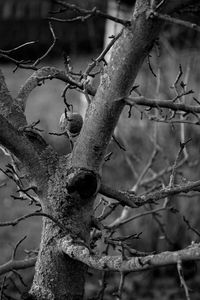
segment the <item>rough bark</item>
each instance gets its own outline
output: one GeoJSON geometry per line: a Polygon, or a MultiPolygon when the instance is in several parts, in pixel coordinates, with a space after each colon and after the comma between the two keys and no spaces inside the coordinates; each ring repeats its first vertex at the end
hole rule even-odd
{"type": "Polygon", "coordinates": [[[87,193],[87,198],[81,197],[81,189],[77,188],[78,193],[72,189],[74,182],[71,185],[71,180],[74,176],[74,170],[71,164],[71,157],[69,156],[68,158],[64,157],[59,160],[55,173],[53,172],[49,178],[48,185],[46,189],[46,195],[44,195],[43,206],[43,211],[49,215],[53,216],[60,223],[56,224],[46,218],[43,221],[43,228],[40,249],[36,265],[34,281],[30,293],[34,297],[38,299],[83,299],[85,273],[87,269],[84,264],[70,258],[57,248],[57,243],[58,239],[69,234],[73,237],[75,242],[79,240],[84,241],[86,245],[89,239],[89,235],[92,211],[92,205],[94,198],[93,191],[89,200],[87,193]],[[62,228],[58,225],[62,223],[62,228]]]}
{"type": "Polygon", "coordinates": [[[80,237],[86,244],[88,243],[93,201],[98,190],[100,179],[100,170],[106,148],[108,144],[113,131],[125,103],[120,99],[128,94],[139,69],[145,57],[151,48],[159,30],[160,21],[147,20],[146,15],[146,10],[149,6],[146,0],[142,5],[138,2],[131,26],[124,29],[121,37],[115,46],[110,64],[101,78],[101,83],[98,89],[95,97],[88,110],[83,129],[73,150],[72,157],[68,157],[68,164],[65,159],[60,160],[56,172],[48,179],[48,188],[46,198],[43,202],[43,211],[51,215],[61,223],[66,229],[65,233],[55,224],[48,220],[43,223],[43,233],[33,286],[30,294],[39,299],[82,299],[84,288],[84,279],[86,268],[82,263],[71,259],[58,250],[56,241],[67,234],[74,236],[75,244],[80,237]]]}
{"type": "MultiPolygon", "coordinates": [[[[93,101],[89,107],[81,133],[70,156],[59,158],[51,147],[43,147],[39,152],[34,137],[29,140],[24,132],[20,132],[18,128],[25,125],[25,118],[22,112],[26,103],[26,99],[31,90],[38,84],[37,78],[38,72],[33,77],[32,85],[28,90],[22,89],[17,100],[18,104],[13,104],[2,77],[0,77],[1,87],[1,115],[8,118],[9,123],[0,117],[0,125],[6,127],[6,131],[0,129],[1,143],[16,155],[24,164],[39,188],[38,193],[41,199],[43,212],[53,217],[58,223],[44,217],[40,249],[36,265],[34,281],[28,297],[37,300],[48,299],[71,299],[75,300],[83,299],[85,274],[87,269],[85,264],[67,256],[58,245],[58,241],[69,235],[74,239],[74,243],[84,243],[88,245],[94,199],[98,191],[100,184],[101,167],[106,149],[125,102],[122,98],[127,97],[143,61],[150,50],[161,29],[162,22],[154,18],[148,18],[149,0],[137,0],[131,22],[131,26],[124,28],[121,36],[114,46],[110,62],[101,78],[101,82],[93,101]],[[10,139],[16,134],[16,143],[11,143],[10,139]],[[13,125],[17,128],[15,132],[13,125]],[[11,107],[11,114],[8,108],[11,107]]],[[[168,12],[181,7],[183,3],[188,4],[196,1],[172,1],[162,7],[168,12]]],[[[51,74],[48,69],[46,75],[51,74]]]]}
{"type": "Polygon", "coordinates": [[[68,255],[77,259],[78,260],[83,262],[90,267],[99,270],[105,270],[123,272],[138,271],[150,269],[155,267],[159,267],[173,264],[177,264],[179,260],[184,261],[196,260],[200,260],[200,243],[194,243],[190,246],[184,249],[172,252],[170,251],[163,252],[156,254],[152,254],[144,256],[131,257],[124,259],[121,255],[117,256],[103,255],[101,256],[97,254],[91,254],[86,247],[73,244],[69,239],[65,238],[59,241],[58,246],[68,255]]]}
{"type": "Polygon", "coordinates": [[[89,107],[81,134],[73,152],[73,164],[77,167],[84,167],[98,172],[99,169],[103,161],[103,157],[111,135],[115,127],[121,112],[124,106],[124,101],[119,99],[128,96],[128,95],[142,63],[144,59],[151,49],[160,29],[161,24],[160,21],[152,20],[151,19],[147,20],[146,12],[149,7],[148,1],[137,1],[135,11],[132,20],[132,26],[124,28],[121,36],[116,43],[113,49],[109,65],[101,77],[101,82],[94,99],[89,107]]]}

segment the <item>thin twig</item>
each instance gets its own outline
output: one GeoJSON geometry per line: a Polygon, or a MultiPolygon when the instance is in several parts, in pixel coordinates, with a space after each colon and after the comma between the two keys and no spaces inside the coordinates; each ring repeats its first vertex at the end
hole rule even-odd
{"type": "Polygon", "coordinates": [[[0,291],[0,300],[3,300],[3,292],[5,285],[6,279],[7,279],[5,275],[1,284],[0,291]]]}
{"type": "Polygon", "coordinates": [[[0,49],[0,53],[3,54],[8,54],[14,51],[16,51],[22,48],[28,46],[26,45],[31,45],[39,42],[37,41],[29,41],[31,42],[27,42],[16,47],[11,49],[7,50],[0,49]]]}
{"type": "Polygon", "coordinates": [[[34,62],[33,66],[35,67],[49,54],[54,47],[57,39],[54,32],[51,22],[49,22],[49,28],[52,35],[53,40],[52,43],[45,53],[34,62]]]}
{"type": "Polygon", "coordinates": [[[149,215],[163,211],[168,209],[170,208],[166,208],[160,207],[162,208],[158,208],[151,210],[136,214],[137,215],[132,216],[129,218],[125,219],[118,223],[117,224],[113,222],[113,223],[110,224],[105,226],[105,228],[114,230],[115,229],[120,227],[132,221],[141,217],[149,215]]]}
{"type": "Polygon", "coordinates": [[[37,68],[38,70],[37,65],[48,55],[55,45],[57,39],[53,30],[51,23],[49,21],[49,28],[53,38],[53,42],[52,43],[44,54],[33,62],[31,65],[29,60],[27,62],[23,60],[20,61],[13,58],[7,55],[7,54],[0,51],[0,57],[2,57],[12,62],[16,65],[16,67],[13,72],[15,72],[18,68],[27,69],[35,70],[36,72],[37,68]]]}
{"type": "Polygon", "coordinates": [[[137,193],[137,191],[139,187],[142,180],[145,176],[151,167],[155,159],[157,154],[158,154],[158,148],[156,148],[158,147],[154,148],[152,153],[148,160],[147,164],[145,164],[145,166],[138,178],[137,181],[132,188],[131,191],[137,193]]]}
{"type": "Polygon", "coordinates": [[[195,228],[192,226],[191,225],[189,221],[190,220],[187,220],[185,216],[183,216],[183,220],[186,224],[189,230],[193,231],[200,239],[200,231],[195,228]]]}
{"type": "Polygon", "coordinates": [[[20,244],[25,240],[27,236],[25,235],[24,237],[19,240],[15,246],[12,256],[12,260],[14,260],[16,255],[16,252],[20,244]]]}
{"type": "Polygon", "coordinates": [[[53,217],[45,213],[41,212],[33,212],[35,213],[30,213],[23,216],[15,219],[12,221],[10,221],[0,222],[0,227],[10,226],[14,226],[18,224],[20,222],[28,218],[36,216],[40,216],[48,218],[54,222],[56,224],[63,230],[65,231],[65,227],[53,217]]]}
{"type": "Polygon", "coordinates": [[[89,64],[83,74],[83,78],[84,77],[86,78],[97,65],[99,63],[104,60],[104,58],[107,53],[111,48],[117,40],[118,40],[122,33],[122,29],[115,37],[114,36],[110,42],[100,54],[96,59],[93,59],[92,63],[89,64]]]}
{"type": "Polygon", "coordinates": [[[181,258],[178,258],[177,265],[177,269],[181,285],[184,289],[186,297],[187,300],[190,300],[190,297],[188,288],[184,278],[182,267],[182,263],[181,258]]]}
{"type": "Polygon", "coordinates": [[[122,298],[123,290],[125,282],[125,277],[126,279],[127,273],[125,272],[120,272],[120,280],[118,290],[116,296],[117,296],[116,298],[117,300],[121,300],[122,298]]]}
{"type": "Polygon", "coordinates": [[[180,148],[177,155],[174,163],[172,168],[172,172],[170,176],[169,186],[170,188],[174,186],[176,171],[178,167],[178,162],[181,156],[181,154],[182,154],[187,143],[191,141],[191,137],[190,139],[184,142],[185,143],[180,143],[180,148]]]}
{"type": "Polygon", "coordinates": [[[166,14],[162,14],[152,10],[150,10],[147,15],[149,16],[147,17],[153,18],[155,17],[166,21],[171,23],[181,25],[186,27],[197,31],[200,32],[200,26],[197,25],[197,24],[189,22],[190,21],[187,21],[172,17],[166,14]]]}
{"type": "MultiPolygon", "coordinates": [[[[107,14],[102,12],[98,9],[95,7],[91,10],[84,9],[74,4],[70,4],[63,1],[58,0],[54,0],[54,2],[60,5],[61,5],[67,9],[69,9],[74,11],[77,13],[83,15],[81,16],[86,16],[86,18],[88,18],[92,17],[97,16],[114,21],[114,22],[119,23],[125,26],[130,26],[131,22],[127,20],[121,19],[107,14]]],[[[80,16],[78,20],[82,20],[80,16]]],[[[77,18],[74,19],[77,20],[77,18]]]]}

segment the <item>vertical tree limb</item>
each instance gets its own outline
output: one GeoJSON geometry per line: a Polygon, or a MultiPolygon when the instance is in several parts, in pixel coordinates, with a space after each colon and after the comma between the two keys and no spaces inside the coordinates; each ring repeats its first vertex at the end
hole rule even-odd
{"type": "Polygon", "coordinates": [[[154,41],[158,34],[161,27],[162,22],[155,20],[147,19],[146,13],[149,8],[149,3],[146,0],[142,1],[137,1],[131,23],[131,26],[124,28],[121,36],[116,43],[113,49],[109,65],[101,77],[101,82],[94,99],[90,105],[87,113],[85,122],[81,133],[73,151],[73,165],[76,167],[80,167],[90,169],[97,172],[101,166],[105,151],[124,105],[124,101],[119,99],[128,96],[128,95],[139,70],[144,59],[149,52],[153,45],[154,41]]]}

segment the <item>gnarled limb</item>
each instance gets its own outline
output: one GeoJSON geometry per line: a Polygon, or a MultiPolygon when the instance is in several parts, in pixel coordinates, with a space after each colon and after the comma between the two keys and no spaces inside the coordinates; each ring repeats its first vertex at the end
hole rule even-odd
{"type": "Polygon", "coordinates": [[[108,271],[131,272],[145,270],[150,269],[155,267],[159,267],[173,264],[177,264],[178,260],[185,261],[196,260],[200,260],[200,244],[194,244],[182,250],[171,252],[173,251],[168,251],[157,254],[153,254],[145,256],[135,257],[128,258],[127,260],[123,260],[122,255],[118,256],[100,255],[95,254],[91,254],[88,248],[83,245],[79,245],[75,242],[69,237],[65,237],[58,241],[58,247],[67,255],[72,258],[80,261],[84,263],[88,266],[95,269],[108,271]]]}
{"type": "MultiPolygon", "coordinates": [[[[54,79],[58,79],[64,82],[68,83],[81,89],[82,90],[84,90],[84,84],[78,81],[77,81],[71,76],[64,71],[54,67],[52,67],[46,66],[48,67],[43,67],[40,69],[36,71],[27,79],[25,83],[21,88],[16,99],[16,100],[22,111],[24,111],[26,107],[26,103],[29,96],[32,90],[40,85],[44,83],[45,80],[50,79],[48,80],[54,79]]],[[[87,87],[88,91],[89,94],[94,95],[95,93],[95,89],[94,91],[91,87],[87,87]]]]}

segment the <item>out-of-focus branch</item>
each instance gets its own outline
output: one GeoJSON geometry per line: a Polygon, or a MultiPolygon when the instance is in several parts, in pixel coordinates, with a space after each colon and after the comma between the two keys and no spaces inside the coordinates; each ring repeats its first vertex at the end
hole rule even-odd
{"type": "Polygon", "coordinates": [[[173,187],[174,186],[175,178],[178,166],[178,162],[180,159],[182,153],[184,153],[184,149],[187,143],[191,141],[191,139],[189,139],[189,140],[183,143],[181,141],[180,146],[180,148],[175,160],[174,163],[172,170],[172,172],[170,176],[169,187],[173,187]]]}
{"type": "Polygon", "coordinates": [[[20,45],[8,50],[6,50],[0,49],[0,53],[3,54],[8,54],[18,50],[29,45],[32,45],[38,42],[36,41],[32,41],[28,42],[21,44],[20,45]]]}
{"type": "Polygon", "coordinates": [[[0,275],[2,275],[13,270],[19,270],[29,268],[34,266],[36,262],[36,257],[22,260],[11,260],[4,264],[0,266],[0,275]]]}
{"type": "Polygon", "coordinates": [[[192,23],[191,22],[176,18],[172,17],[168,15],[159,13],[155,11],[151,11],[149,15],[150,19],[151,18],[155,17],[166,21],[172,23],[184,26],[186,27],[197,31],[200,32],[200,26],[196,25],[198,24],[192,23]]]}
{"type": "Polygon", "coordinates": [[[185,294],[187,300],[191,300],[189,293],[189,290],[184,278],[184,275],[182,265],[182,260],[179,258],[177,262],[177,269],[180,281],[181,286],[184,288],[185,294]]]}
{"type": "Polygon", "coordinates": [[[51,51],[55,45],[56,41],[56,37],[52,26],[50,21],[49,24],[49,28],[52,35],[53,40],[52,43],[44,54],[40,57],[34,62],[33,67],[37,66],[51,51]]]}
{"type": "Polygon", "coordinates": [[[97,16],[102,17],[102,18],[111,20],[117,23],[121,24],[125,26],[129,26],[130,25],[130,21],[126,20],[116,17],[109,15],[103,12],[96,8],[96,7],[91,10],[84,9],[74,4],[70,4],[66,2],[58,0],[56,0],[52,1],[62,6],[68,10],[72,10],[79,14],[79,16],[72,19],[65,19],[65,20],[53,18],[48,18],[51,20],[65,22],[79,21],[83,21],[86,19],[97,16]]]}
{"type": "MultiPolygon", "coordinates": [[[[8,55],[12,50],[7,52],[3,50],[0,49],[0,57],[2,57],[9,61],[13,62],[16,66],[15,71],[19,68],[26,69],[36,70],[38,69],[37,66],[51,51],[54,47],[57,39],[53,30],[53,28],[50,22],[49,23],[49,28],[52,35],[53,40],[50,46],[49,47],[42,56],[38,58],[33,62],[31,64],[31,61],[23,61],[25,60],[20,61],[15,59],[8,55]]],[[[28,43],[22,44],[22,45],[15,48],[13,49],[19,49],[27,45],[34,43],[35,42],[30,42],[28,43]]]]}
{"type": "MultiPolygon", "coordinates": [[[[152,186],[153,182],[159,181],[162,177],[163,175],[171,173],[173,169],[173,166],[168,166],[162,169],[157,173],[154,174],[150,177],[146,179],[145,179],[141,182],[141,186],[145,186],[151,184],[152,186]]],[[[178,163],[177,168],[179,168],[179,169],[186,164],[187,160],[184,158],[178,163]]]]}
{"type": "MultiPolygon", "coordinates": [[[[120,227],[136,219],[146,216],[151,215],[162,212],[163,211],[165,211],[169,208],[163,207],[159,208],[157,208],[150,210],[145,211],[129,217],[127,217],[127,213],[124,218],[122,214],[122,217],[117,219],[117,222],[116,220],[114,221],[110,224],[105,226],[105,228],[111,230],[115,230],[120,227]]],[[[170,211],[170,208],[169,209],[170,211]]]]}
{"type": "Polygon", "coordinates": [[[194,6],[199,4],[199,0],[163,0],[165,1],[159,0],[154,0],[152,1],[153,5],[152,4],[151,8],[159,12],[160,13],[167,14],[180,12],[180,13],[186,8],[194,5],[194,6]]]}
{"type": "Polygon", "coordinates": [[[139,271],[168,265],[173,264],[177,264],[178,260],[185,261],[196,260],[200,260],[200,244],[193,244],[185,249],[173,252],[168,251],[157,254],[148,255],[144,257],[143,256],[139,257],[128,258],[127,260],[123,260],[122,256],[116,256],[102,255],[102,256],[90,253],[89,249],[82,244],[77,245],[70,237],[65,237],[58,241],[58,248],[73,259],[79,260],[88,266],[95,269],[109,271],[117,271],[124,272],[139,271]]]}

